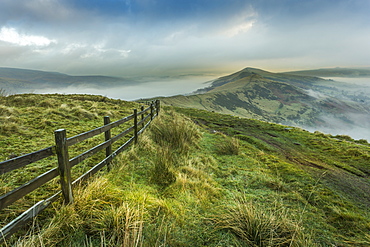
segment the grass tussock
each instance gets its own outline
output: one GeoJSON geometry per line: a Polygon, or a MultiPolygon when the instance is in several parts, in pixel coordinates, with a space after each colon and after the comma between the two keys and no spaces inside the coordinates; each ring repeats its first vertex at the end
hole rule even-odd
{"type": "Polygon", "coordinates": [[[169,146],[173,149],[180,153],[185,153],[189,151],[192,147],[197,146],[197,142],[201,136],[200,132],[197,126],[189,119],[178,114],[174,112],[170,112],[164,115],[163,115],[157,119],[151,128],[152,138],[154,142],[161,146],[169,146]]]}
{"type": "Polygon", "coordinates": [[[9,136],[15,133],[21,134],[21,132],[22,132],[20,127],[17,123],[9,121],[11,118],[9,119],[5,119],[5,122],[3,118],[3,120],[0,127],[0,135],[9,136]]]}
{"type": "Polygon", "coordinates": [[[198,157],[194,158],[185,157],[182,163],[183,165],[176,170],[176,181],[170,186],[166,189],[165,194],[170,196],[177,197],[187,194],[191,194],[200,204],[204,205],[220,197],[221,193],[221,190],[218,185],[210,175],[204,171],[205,168],[212,165],[209,161],[204,160],[200,161],[198,157]]]}
{"type": "Polygon", "coordinates": [[[161,187],[166,187],[175,182],[176,180],[176,169],[184,164],[186,158],[182,157],[183,155],[188,154],[191,149],[198,146],[198,142],[201,135],[197,126],[190,120],[174,112],[169,112],[164,114],[154,122],[150,129],[150,138],[143,137],[142,143],[146,150],[153,152],[152,167],[150,174],[151,181],[161,187]]]}
{"type": "Polygon", "coordinates": [[[10,116],[15,115],[19,113],[16,108],[12,107],[9,107],[4,105],[0,105],[0,116],[10,116]]]}
{"type": "Polygon", "coordinates": [[[229,137],[223,134],[220,134],[222,138],[216,145],[216,152],[220,155],[238,155],[240,147],[239,140],[233,137],[229,137]]]}
{"type": "Polygon", "coordinates": [[[188,194],[194,197],[194,201],[195,200],[202,205],[205,205],[211,201],[213,201],[220,196],[220,190],[215,183],[211,180],[209,180],[205,177],[200,178],[195,178],[192,176],[185,173],[179,173],[177,176],[176,182],[171,185],[166,191],[166,195],[171,196],[176,196],[188,194]]]}
{"type": "Polygon", "coordinates": [[[176,163],[175,158],[171,151],[167,148],[163,148],[157,152],[152,162],[153,164],[153,168],[152,168],[150,177],[152,182],[162,187],[165,187],[171,184],[176,181],[176,176],[174,171],[175,161],[176,163]]]}
{"type": "Polygon", "coordinates": [[[47,228],[43,228],[38,234],[30,234],[26,238],[19,240],[15,246],[19,247],[24,246],[117,246],[139,246],[142,242],[143,225],[145,213],[142,205],[135,205],[123,201],[124,195],[120,191],[116,191],[108,181],[104,178],[98,178],[93,181],[85,188],[80,188],[75,191],[75,204],[64,206],[56,211],[55,215],[49,224],[47,228]]]}
{"type": "Polygon", "coordinates": [[[238,239],[242,246],[251,246],[255,247],[272,246],[300,246],[301,227],[288,218],[288,212],[282,209],[267,210],[264,208],[260,207],[254,203],[243,199],[238,199],[236,205],[227,207],[223,213],[217,216],[214,220],[218,229],[227,230],[231,231],[238,239]]]}
{"type": "Polygon", "coordinates": [[[50,109],[52,111],[56,113],[57,114],[64,115],[65,117],[72,118],[76,118],[81,120],[84,119],[92,120],[97,118],[98,116],[98,114],[96,112],[82,108],[81,106],[73,106],[73,107],[67,104],[61,104],[58,109],[57,111],[50,109]]]}
{"type": "Polygon", "coordinates": [[[94,112],[87,110],[79,107],[75,107],[71,109],[71,112],[74,116],[79,118],[80,119],[88,119],[90,120],[95,119],[99,116],[94,112]]]}
{"type": "Polygon", "coordinates": [[[152,139],[151,139],[149,135],[145,134],[141,136],[138,141],[138,145],[135,147],[139,150],[138,151],[142,152],[155,153],[157,150],[152,139]]]}

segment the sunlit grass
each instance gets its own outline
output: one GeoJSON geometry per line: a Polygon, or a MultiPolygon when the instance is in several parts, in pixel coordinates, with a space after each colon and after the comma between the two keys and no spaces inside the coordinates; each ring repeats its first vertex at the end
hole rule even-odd
{"type": "MultiPolygon", "coordinates": [[[[368,171],[368,160],[369,150],[367,145],[359,145],[320,133],[313,134],[296,128],[190,109],[177,109],[178,112],[186,113],[187,117],[170,109],[164,109],[140,138],[138,143],[115,159],[111,172],[102,171],[85,185],[74,190],[76,204],[61,207],[58,202],[35,222],[34,226],[25,239],[20,238],[16,246],[216,246],[369,246],[370,215],[367,209],[367,194],[362,192],[369,188],[368,171]],[[230,147],[232,151],[222,152],[230,147]]],[[[77,102],[82,105],[80,109],[84,109],[94,115],[111,111],[120,116],[124,108],[132,107],[131,103],[124,106],[104,98],[76,95],[61,102],[57,100],[43,103],[52,118],[40,124],[45,130],[56,127],[53,122],[70,115],[63,124],[68,127],[74,125],[77,130],[88,129],[102,124],[102,120],[72,114],[71,109],[79,109],[77,102]],[[66,109],[57,110],[64,104],[66,109]],[[78,125],[73,120],[79,118],[78,125]]],[[[23,135],[27,136],[33,123],[20,121],[23,135]]],[[[22,108],[8,105],[21,114],[25,114],[22,108]]],[[[75,148],[82,149],[94,143],[87,142],[75,148]]],[[[32,106],[35,112],[39,106],[32,106]]]]}
{"type": "Polygon", "coordinates": [[[297,223],[290,219],[288,211],[283,208],[276,207],[272,209],[268,209],[258,206],[256,203],[240,198],[236,200],[236,205],[226,207],[222,213],[214,217],[214,221],[218,229],[229,230],[237,237],[241,245],[250,246],[300,246],[300,240],[305,239],[302,235],[302,227],[297,223]]]}
{"type": "Polygon", "coordinates": [[[177,113],[173,112],[169,112],[168,115],[162,116],[153,124],[152,129],[152,138],[155,142],[161,146],[169,146],[174,149],[181,153],[185,153],[195,146],[200,136],[200,132],[192,121],[183,117],[180,117],[177,113]]]}
{"type": "Polygon", "coordinates": [[[228,137],[224,135],[223,134],[223,138],[216,144],[216,152],[220,155],[238,155],[239,153],[239,143],[238,139],[232,137],[228,137]]]}

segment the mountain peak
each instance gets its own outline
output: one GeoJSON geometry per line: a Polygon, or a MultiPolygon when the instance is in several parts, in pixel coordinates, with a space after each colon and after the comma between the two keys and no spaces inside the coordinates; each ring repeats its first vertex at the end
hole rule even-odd
{"type": "Polygon", "coordinates": [[[246,68],[227,76],[221,77],[214,81],[208,91],[213,89],[214,88],[221,86],[228,83],[232,81],[235,81],[252,75],[256,75],[264,76],[268,75],[273,74],[273,73],[263,70],[257,68],[247,67],[246,68]]]}
{"type": "Polygon", "coordinates": [[[257,68],[249,67],[247,67],[238,72],[252,72],[259,73],[261,72],[266,73],[270,73],[270,72],[257,68]]]}

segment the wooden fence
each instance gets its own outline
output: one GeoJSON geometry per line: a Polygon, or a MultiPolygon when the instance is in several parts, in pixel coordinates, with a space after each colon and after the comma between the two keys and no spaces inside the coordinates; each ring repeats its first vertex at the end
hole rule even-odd
{"type": "Polygon", "coordinates": [[[61,190],[50,197],[40,201],[24,212],[12,221],[0,229],[0,242],[11,236],[15,232],[52,203],[62,194],[64,203],[68,204],[73,202],[72,187],[80,183],[90,177],[104,167],[110,170],[110,163],[114,157],[126,149],[133,143],[137,143],[138,137],[147,127],[154,118],[158,116],[160,108],[160,103],[158,100],[149,104],[149,107],[142,106],[140,113],[135,109],[133,114],[111,123],[109,117],[104,117],[104,126],[67,138],[65,129],[59,129],[54,132],[55,138],[55,145],[41,150],[8,160],[0,163],[0,174],[6,173],[51,156],[56,156],[58,161],[58,167],[52,169],[11,191],[5,194],[0,196],[0,210],[1,210],[53,179],[59,176],[60,178],[61,190]],[[71,168],[104,149],[106,154],[104,159],[90,169],[76,180],[72,181],[71,176],[71,168]],[[105,141],[83,153],[80,154],[71,159],[69,157],[68,147],[76,144],[95,136],[104,133],[105,141]],[[133,125],[113,137],[110,130],[121,125],[133,119],[133,125]],[[122,145],[112,152],[112,144],[133,131],[133,135],[122,145]]]}

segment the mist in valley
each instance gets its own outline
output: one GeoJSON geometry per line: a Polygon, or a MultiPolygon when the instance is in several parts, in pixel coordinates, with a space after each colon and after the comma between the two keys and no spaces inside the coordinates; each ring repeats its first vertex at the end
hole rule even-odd
{"type": "Polygon", "coordinates": [[[168,96],[188,94],[200,88],[208,86],[210,80],[214,79],[214,76],[180,76],[182,77],[168,78],[150,78],[152,79],[145,78],[137,79],[138,82],[134,84],[111,87],[101,87],[97,88],[90,85],[80,86],[69,86],[65,88],[47,88],[35,90],[34,93],[47,94],[51,93],[72,94],[89,94],[100,95],[116,99],[120,99],[129,101],[164,96],[168,96]]]}
{"type": "Polygon", "coordinates": [[[354,123],[350,123],[331,116],[325,116],[323,115],[319,117],[324,121],[329,124],[325,126],[297,126],[312,132],[318,131],[326,134],[337,135],[347,135],[351,137],[356,140],[363,139],[370,141],[370,116],[366,114],[354,114],[348,113],[348,118],[354,123]]]}
{"type": "Polygon", "coordinates": [[[344,82],[350,84],[354,86],[360,86],[364,87],[368,89],[370,89],[370,78],[366,77],[358,77],[354,78],[348,77],[322,77],[325,79],[329,79],[333,80],[337,82],[344,82]]]}
{"type": "MultiPolygon", "coordinates": [[[[311,132],[318,131],[328,134],[335,135],[347,135],[355,139],[365,139],[370,141],[370,116],[368,112],[370,108],[370,78],[358,78],[336,77],[325,78],[323,79],[332,80],[332,84],[340,94],[336,96],[331,95],[331,97],[344,99],[349,101],[360,102],[363,106],[363,113],[359,112],[354,113],[349,111],[343,113],[338,116],[332,116],[325,114],[320,115],[319,118],[320,119],[327,124],[324,126],[298,126],[311,132]]],[[[329,98],[329,96],[321,92],[310,89],[305,91],[310,96],[324,101],[329,98]]]]}
{"type": "MultiPolygon", "coordinates": [[[[200,75],[202,76],[189,75],[189,76],[154,78],[142,78],[137,80],[138,82],[134,84],[125,85],[114,87],[103,87],[95,88],[90,85],[80,86],[71,86],[64,88],[47,88],[35,90],[34,93],[39,93],[43,94],[50,93],[73,94],[89,94],[102,95],[110,98],[119,99],[130,101],[150,98],[164,96],[185,95],[194,92],[195,90],[207,87],[215,77],[214,75],[200,75]]],[[[296,126],[312,132],[319,131],[327,134],[338,135],[348,135],[355,139],[363,139],[370,140],[370,116],[366,114],[348,112],[339,118],[322,114],[319,119],[328,124],[324,126],[296,126]]],[[[336,81],[350,83],[350,90],[346,90],[350,94],[357,92],[370,92],[370,78],[329,78],[336,81]]],[[[319,91],[315,91],[310,89],[305,92],[313,97],[324,100],[329,97],[319,91]]],[[[365,102],[368,106],[370,102],[365,102]]],[[[343,90],[339,88],[337,90],[343,90]]]]}

